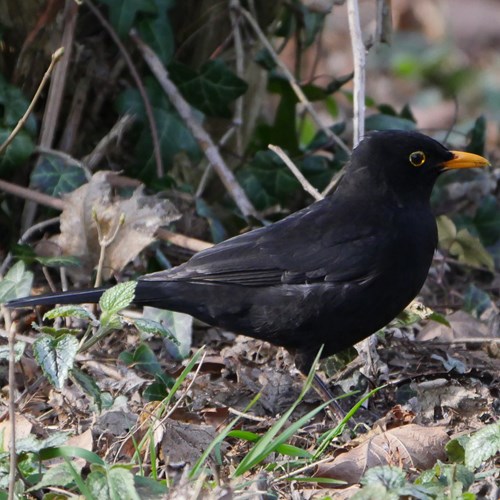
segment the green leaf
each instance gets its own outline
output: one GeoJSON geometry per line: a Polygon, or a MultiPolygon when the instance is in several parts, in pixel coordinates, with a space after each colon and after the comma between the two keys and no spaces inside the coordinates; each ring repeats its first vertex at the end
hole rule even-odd
{"type": "Polygon", "coordinates": [[[223,224],[222,223],[214,210],[202,199],[197,197],[196,200],[196,211],[199,216],[204,217],[207,221],[209,225],[211,231],[212,239],[216,244],[227,239],[227,234],[223,224]]]}
{"type": "Polygon", "coordinates": [[[469,436],[463,435],[451,440],[446,444],[445,449],[449,459],[454,463],[464,463],[465,457],[465,447],[470,438],[469,436]]]}
{"type": "Polygon", "coordinates": [[[64,306],[57,307],[50,310],[45,313],[43,319],[53,319],[61,317],[74,317],[79,319],[88,320],[95,322],[97,321],[95,315],[88,310],[82,306],[76,305],[62,305],[64,306]]]}
{"type": "Polygon", "coordinates": [[[488,425],[471,435],[469,440],[465,446],[465,465],[473,469],[477,469],[485,462],[499,453],[500,453],[500,421],[488,425]]]}
{"type": "Polygon", "coordinates": [[[157,13],[157,6],[153,0],[143,0],[139,1],[135,0],[122,0],[118,1],[114,0],[98,0],[102,3],[106,4],[109,9],[109,18],[118,35],[123,38],[127,36],[137,16],[138,12],[143,12],[153,14],[157,13]]]}
{"type": "Polygon", "coordinates": [[[455,240],[451,245],[449,250],[451,254],[457,257],[460,262],[476,267],[485,267],[493,272],[494,266],[494,262],[492,257],[477,238],[473,237],[467,229],[460,229],[457,234],[455,240]]]}
{"type": "Polygon", "coordinates": [[[98,386],[93,377],[88,375],[79,369],[74,366],[71,370],[70,375],[73,381],[82,388],[83,391],[92,399],[94,403],[97,407],[100,412],[102,408],[102,403],[101,392],[98,386]]]}
{"type": "Polygon", "coordinates": [[[134,477],[132,473],[123,466],[115,466],[111,468],[106,468],[98,466],[92,466],[92,471],[88,476],[86,482],[92,494],[96,499],[129,500],[141,500],[135,488],[134,477]]]}
{"type": "Polygon", "coordinates": [[[79,474],[84,465],[73,462],[71,465],[67,463],[62,463],[49,468],[45,470],[39,482],[34,486],[28,489],[27,491],[35,491],[44,488],[57,486],[64,487],[68,487],[73,483],[74,479],[71,469],[75,467],[79,474]]]}
{"type": "Polygon", "coordinates": [[[482,313],[492,306],[492,300],[488,294],[484,291],[477,287],[471,283],[467,288],[464,295],[464,302],[463,309],[467,312],[473,315],[478,318],[480,317],[482,313]]]}
{"type": "Polygon", "coordinates": [[[31,183],[32,187],[42,192],[51,196],[60,198],[63,194],[71,192],[87,182],[87,178],[85,172],[81,167],[67,163],[57,157],[47,155],[42,157],[35,167],[31,175],[31,183]]]}
{"type": "MultiPolygon", "coordinates": [[[[198,144],[183,122],[174,112],[164,109],[154,108],[153,111],[159,139],[161,156],[164,164],[170,166],[175,163],[176,157],[181,153],[186,153],[193,162],[198,161],[201,155],[200,149],[198,144]]],[[[136,155],[145,164],[144,169],[154,171],[154,160],[152,152],[152,144],[150,130],[146,127],[142,127],[142,132],[136,146],[136,155]]]]}
{"type": "Polygon", "coordinates": [[[30,271],[26,271],[24,262],[19,261],[11,268],[0,282],[0,304],[16,298],[26,296],[30,294],[33,278],[33,273],[30,271]]]}
{"type": "Polygon", "coordinates": [[[225,118],[231,118],[231,112],[227,104],[233,101],[246,92],[248,84],[233,73],[222,60],[213,60],[204,64],[198,72],[186,66],[177,63],[169,65],[170,76],[188,102],[207,115],[225,118]]]}
{"type": "MultiPolygon", "coordinates": [[[[26,343],[21,341],[17,341],[19,342],[15,342],[14,347],[15,361],[18,362],[21,358],[24,353],[26,347],[26,343]]],[[[8,360],[10,355],[9,350],[9,345],[0,345],[0,360],[8,360]]]]}
{"type": "Polygon", "coordinates": [[[470,139],[466,149],[469,152],[474,153],[480,155],[484,155],[486,138],[486,125],[487,125],[485,116],[481,114],[476,120],[470,132],[470,139]]]}
{"type": "Polygon", "coordinates": [[[121,283],[105,291],[100,299],[99,304],[103,313],[107,313],[109,315],[116,313],[129,306],[133,302],[135,294],[135,289],[138,283],[134,281],[130,281],[128,282],[121,283]]]}
{"type": "Polygon", "coordinates": [[[75,357],[79,348],[79,342],[73,335],[63,335],[56,338],[46,335],[42,335],[34,342],[33,347],[34,356],[46,377],[53,386],[58,389],[62,388],[69,374],[69,370],[73,368],[75,357]]]}
{"type": "MultiPolygon", "coordinates": [[[[26,162],[33,152],[35,146],[33,140],[26,131],[21,130],[15,137],[0,157],[0,172],[5,173],[10,172],[26,163],[26,162]]],[[[0,128],[0,144],[2,144],[6,141],[12,130],[10,129],[0,128]]]]}
{"type": "Polygon", "coordinates": [[[155,18],[146,17],[138,23],[138,30],[143,41],[151,47],[165,66],[171,61],[174,52],[174,35],[170,21],[166,15],[161,15],[155,18]]]}
{"type": "Polygon", "coordinates": [[[133,361],[135,367],[140,370],[152,375],[159,373],[163,371],[161,366],[156,356],[152,350],[149,346],[145,344],[141,344],[134,352],[133,361]]]}
{"type": "Polygon", "coordinates": [[[412,121],[405,118],[400,117],[396,116],[392,116],[385,114],[376,114],[368,116],[365,120],[365,127],[367,131],[376,130],[387,130],[396,129],[410,131],[416,129],[416,124],[412,121]]]}
{"type": "MultiPolygon", "coordinates": [[[[25,98],[21,90],[17,87],[8,83],[1,73],[0,76],[0,123],[7,128],[13,129],[29,107],[29,100],[25,98]]],[[[36,118],[32,112],[24,125],[23,129],[29,136],[34,137],[37,132],[37,125],[36,118]]]]}
{"type": "Polygon", "coordinates": [[[192,345],[193,319],[190,315],[183,313],[150,307],[145,307],[143,311],[144,318],[152,320],[162,324],[169,333],[169,337],[165,339],[164,343],[168,353],[176,359],[183,359],[188,356],[192,345]]]}
{"type": "Polygon", "coordinates": [[[495,196],[489,195],[482,199],[474,217],[473,217],[472,222],[483,243],[488,246],[496,243],[500,238],[500,208],[499,203],[495,196]]]}

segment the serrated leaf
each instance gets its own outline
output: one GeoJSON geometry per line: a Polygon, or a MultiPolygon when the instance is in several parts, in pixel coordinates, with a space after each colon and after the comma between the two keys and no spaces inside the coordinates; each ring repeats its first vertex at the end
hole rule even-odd
{"type": "Polygon", "coordinates": [[[101,297],[99,303],[103,313],[111,314],[116,313],[129,306],[133,301],[137,284],[134,280],[129,282],[121,283],[105,291],[101,297]]]}
{"type": "Polygon", "coordinates": [[[54,197],[60,198],[63,194],[71,192],[87,182],[87,177],[84,170],[79,166],[68,164],[58,157],[50,156],[44,156],[37,164],[32,172],[30,180],[33,187],[44,193],[54,197]]]}
{"type": "Polygon", "coordinates": [[[42,334],[46,334],[55,337],[63,335],[73,335],[73,336],[77,335],[82,331],[79,329],[64,328],[59,328],[48,326],[39,326],[32,323],[32,328],[42,334]]]}
{"type": "Polygon", "coordinates": [[[73,335],[65,335],[55,338],[47,335],[43,335],[34,342],[33,347],[34,356],[46,377],[53,386],[58,389],[62,388],[69,375],[69,370],[73,368],[74,360],[79,348],[79,342],[73,335]]]}
{"type": "Polygon", "coordinates": [[[33,274],[31,271],[27,271],[24,262],[19,261],[9,270],[0,282],[0,304],[16,298],[26,296],[30,294],[33,278],[33,274]]]}
{"type": "Polygon", "coordinates": [[[144,318],[155,321],[163,325],[176,339],[174,342],[167,338],[164,342],[166,348],[170,355],[178,359],[183,359],[188,355],[191,347],[192,341],[193,318],[189,315],[182,313],[171,311],[150,307],[144,307],[143,314],[144,318]]]}
{"type": "Polygon", "coordinates": [[[500,452],[500,421],[499,421],[492,424],[488,425],[471,435],[465,446],[465,465],[475,470],[485,462],[500,452]]]}
{"type": "Polygon", "coordinates": [[[106,470],[103,468],[94,466],[86,481],[91,493],[94,498],[109,499],[132,500],[141,500],[135,488],[133,474],[125,468],[120,466],[115,466],[106,470]]]}
{"type": "Polygon", "coordinates": [[[176,345],[180,345],[179,341],[175,337],[173,333],[161,323],[150,319],[144,318],[139,318],[131,320],[134,325],[142,334],[153,335],[160,335],[166,338],[171,341],[176,345]]]}
{"type": "Polygon", "coordinates": [[[73,381],[79,385],[83,390],[94,402],[99,410],[99,412],[102,408],[102,403],[101,392],[93,377],[91,377],[82,371],[75,367],[73,367],[70,374],[73,381]]]}
{"type": "Polygon", "coordinates": [[[89,310],[81,306],[77,305],[64,305],[59,307],[54,308],[48,311],[44,314],[43,319],[54,319],[60,317],[74,317],[79,319],[88,320],[95,322],[97,318],[89,310]]]}

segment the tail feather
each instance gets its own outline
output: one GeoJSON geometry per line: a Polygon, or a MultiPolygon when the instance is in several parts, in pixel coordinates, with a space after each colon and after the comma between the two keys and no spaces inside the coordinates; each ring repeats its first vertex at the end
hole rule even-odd
{"type": "Polygon", "coordinates": [[[107,288],[101,287],[102,288],[97,288],[82,290],[74,290],[63,292],[59,292],[37,296],[31,296],[12,300],[6,303],[5,305],[10,308],[25,307],[31,307],[39,305],[69,304],[92,303],[98,303],[100,298],[107,288]]]}

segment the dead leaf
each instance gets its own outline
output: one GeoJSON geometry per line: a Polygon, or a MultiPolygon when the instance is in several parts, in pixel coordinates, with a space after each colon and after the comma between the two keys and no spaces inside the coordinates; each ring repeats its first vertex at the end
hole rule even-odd
{"type": "Polygon", "coordinates": [[[372,467],[382,465],[395,465],[408,468],[424,469],[432,467],[438,459],[445,460],[444,445],[449,439],[444,426],[438,427],[425,427],[414,424],[405,425],[370,437],[359,446],[338,456],[330,463],[319,465],[315,473],[316,477],[332,478],[345,481],[349,484],[358,483],[366,470],[372,467]]]}
{"type": "MultiPolygon", "coordinates": [[[[20,414],[16,413],[15,418],[15,428],[16,440],[26,438],[30,435],[33,425],[27,418],[20,414]]],[[[11,424],[9,420],[3,420],[0,424],[0,441],[2,444],[2,450],[7,452],[10,448],[11,432],[11,424]]]]}
{"type": "Polygon", "coordinates": [[[171,202],[156,196],[145,195],[143,186],[138,187],[129,199],[112,198],[112,189],[108,181],[108,176],[117,175],[112,172],[100,171],[95,174],[90,181],[65,197],[65,208],[61,216],[61,233],[53,238],[63,255],[78,256],[83,265],[67,268],[76,281],[88,281],[88,277],[98,263],[100,251],[96,221],[97,220],[105,238],[111,238],[116,230],[116,235],[106,250],[103,271],[104,280],[114,273],[119,272],[147,246],[155,240],[154,236],[157,229],[179,219],[180,215],[171,202]],[[120,227],[120,219],[124,219],[120,227]]]}
{"type": "Polygon", "coordinates": [[[485,341],[488,339],[488,327],[462,310],[459,310],[446,317],[451,327],[431,321],[420,331],[416,337],[417,341],[427,341],[436,339],[442,342],[471,338],[484,337],[485,341]]]}

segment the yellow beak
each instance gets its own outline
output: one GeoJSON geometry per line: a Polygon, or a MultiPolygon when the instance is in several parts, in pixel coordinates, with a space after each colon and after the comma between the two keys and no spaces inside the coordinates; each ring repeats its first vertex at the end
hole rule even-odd
{"type": "Polygon", "coordinates": [[[471,153],[459,151],[450,151],[455,156],[452,159],[442,163],[441,165],[444,170],[454,169],[469,168],[478,168],[483,167],[490,166],[490,162],[482,156],[471,153]]]}

